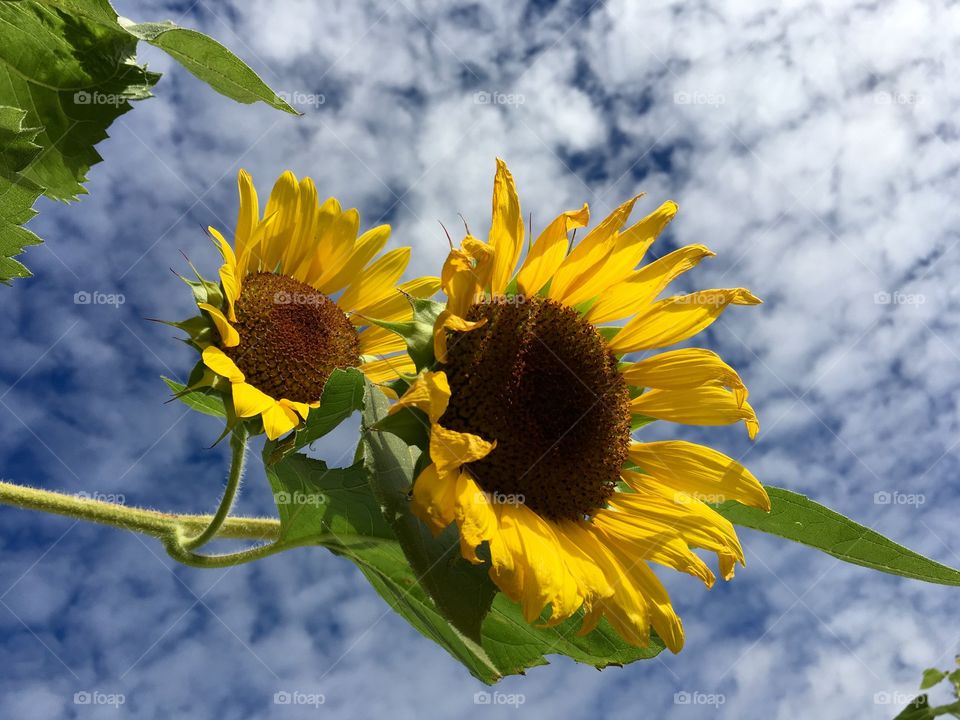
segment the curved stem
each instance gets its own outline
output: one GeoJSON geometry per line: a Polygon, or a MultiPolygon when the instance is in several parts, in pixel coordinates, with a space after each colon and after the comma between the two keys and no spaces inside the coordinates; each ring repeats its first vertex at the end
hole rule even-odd
{"type": "MultiPolygon", "coordinates": [[[[103,502],[80,496],[38,489],[0,481],[0,503],[21,508],[41,511],[150,535],[166,541],[176,533],[186,531],[200,533],[211,524],[213,517],[208,515],[173,514],[103,502]]],[[[280,524],[278,520],[267,518],[233,517],[223,521],[218,534],[220,538],[262,541],[276,541],[280,536],[280,524]]]]}
{"type": "Polygon", "coordinates": [[[232,432],[230,444],[232,452],[230,472],[225,490],[219,506],[207,527],[197,535],[183,538],[180,544],[187,551],[192,551],[206,544],[217,535],[230,513],[240,484],[244,467],[248,434],[242,423],[238,423],[232,432]]]}

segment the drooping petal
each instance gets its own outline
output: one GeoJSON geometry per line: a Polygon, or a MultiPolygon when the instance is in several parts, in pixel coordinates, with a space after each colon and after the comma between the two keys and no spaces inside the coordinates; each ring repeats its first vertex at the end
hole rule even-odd
{"type": "Polygon", "coordinates": [[[631,522],[638,527],[645,526],[651,530],[677,534],[691,547],[700,548],[717,553],[720,560],[721,575],[726,579],[732,577],[732,567],[725,561],[730,558],[744,565],[744,555],[733,525],[701,500],[683,493],[678,493],[650,476],[623,470],[623,478],[638,491],[631,493],[616,493],[609,504],[631,518],[631,522]]]}
{"type": "Polygon", "coordinates": [[[744,466],[720,452],[708,447],[684,441],[632,442],[629,452],[629,459],[644,471],[668,487],[696,498],[707,498],[717,503],[727,500],[735,500],[746,505],[770,511],[770,500],[766,491],[754,475],[744,466]]]}
{"type": "Polygon", "coordinates": [[[232,383],[232,395],[236,413],[238,417],[246,418],[256,416],[269,410],[278,401],[246,382],[232,383]]]}
{"type": "Polygon", "coordinates": [[[512,555],[513,567],[491,565],[490,577],[507,596],[520,603],[522,613],[527,622],[535,622],[547,604],[551,604],[551,624],[561,621],[574,613],[582,605],[584,598],[573,575],[569,571],[557,550],[558,542],[551,525],[523,504],[498,505],[500,537],[507,551],[512,555]]]}
{"type": "Polygon", "coordinates": [[[209,314],[214,324],[223,343],[227,347],[234,347],[238,345],[240,341],[240,337],[238,332],[229,322],[220,309],[208,303],[198,303],[198,307],[209,314]]]}
{"type": "Polygon", "coordinates": [[[458,432],[445,428],[438,424],[434,424],[431,429],[430,438],[430,456],[440,473],[483,458],[491,452],[496,445],[496,441],[490,442],[475,434],[458,432]]]}
{"type": "Polygon", "coordinates": [[[240,383],[244,381],[245,377],[233,360],[226,355],[220,348],[211,345],[203,350],[202,354],[202,358],[205,365],[219,375],[225,377],[232,383],[240,383]]]}
{"type": "Polygon", "coordinates": [[[638,313],[646,312],[653,301],[668,285],[675,278],[698,264],[702,259],[715,255],[705,245],[689,245],[676,250],[628,275],[620,281],[612,282],[601,290],[598,298],[585,315],[586,319],[595,324],[630,317],[638,313]]]}
{"type": "Polygon", "coordinates": [[[264,410],[261,416],[265,433],[270,440],[275,440],[293,429],[300,423],[301,419],[297,412],[287,405],[277,402],[270,407],[264,410]]]}
{"type": "Polygon", "coordinates": [[[486,324],[486,318],[476,321],[469,321],[459,316],[453,314],[448,310],[444,310],[438,317],[435,323],[434,336],[434,352],[436,359],[440,362],[446,362],[447,335],[445,331],[450,330],[457,332],[469,332],[486,324]]]}
{"type": "Polygon", "coordinates": [[[711,426],[732,424],[740,420],[744,420],[750,438],[754,439],[759,429],[759,423],[755,413],[749,402],[738,403],[736,396],[718,384],[711,384],[682,390],[667,390],[655,389],[647,391],[632,400],[630,406],[633,414],[686,424],[711,426]]]}
{"type": "Polygon", "coordinates": [[[402,408],[415,407],[427,414],[430,419],[431,423],[436,423],[446,410],[450,395],[450,390],[445,372],[423,371],[417,377],[400,399],[389,408],[388,414],[393,414],[402,408]]]}
{"type": "Polygon", "coordinates": [[[493,295],[501,295],[508,283],[522,251],[524,235],[524,225],[517,193],[513,177],[503,160],[498,158],[494,184],[491,227],[489,235],[489,243],[495,253],[491,278],[493,295]]]}
{"type": "Polygon", "coordinates": [[[585,202],[581,210],[565,212],[554,220],[544,229],[531,248],[525,259],[517,277],[518,288],[523,295],[535,296],[553,276],[566,257],[569,247],[568,233],[575,228],[585,227],[589,220],[589,208],[585,202]]]}
{"type": "Polygon", "coordinates": [[[413,486],[411,509],[415,515],[429,527],[434,535],[439,534],[454,520],[454,501],[456,494],[456,473],[440,473],[435,464],[429,464],[416,479],[413,486]]]}
{"type": "Polygon", "coordinates": [[[611,350],[618,355],[641,350],[665,347],[685,340],[711,325],[728,305],[754,305],[763,302],[745,288],[705,290],[687,295],[669,298],[658,302],[626,324],[623,329],[614,336],[610,343],[611,350]]]}
{"type": "Polygon", "coordinates": [[[686,389],[710,383],[718,383],[733,390],[740,405],[747,399],[748,391],[738,373],[721,359],[717,354],[709,350],[698,348],[686,348],[665,352],[637,362],[622,369],[621,373],[628,384],[633,386],[663,389],[686,389]]]}

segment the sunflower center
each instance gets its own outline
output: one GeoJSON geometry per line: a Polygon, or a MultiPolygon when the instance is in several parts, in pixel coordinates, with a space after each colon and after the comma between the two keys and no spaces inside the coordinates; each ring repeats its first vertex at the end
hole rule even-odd
{"type": "Polygon", "coordinates": [[[614,356],[599,333],[574,310],[551,300],[517,297],[472,305],[467,314],[469,320],[487,319],[487,324],[473,331],[450,335],[445,367],[452,397],[441,421],[445,427],[498,442],[488,457],[467,466],[478,484],[496,500],[521,502],[542,516],[555,520],[584,518],[603,506],[613,491],[626,457],[630,438],[629,392],[614,356]]]}
{"type": "Polygon", "coordinates": [[[250,384],[276,399],[282,398],[302,402],[314,402],[320,399],[325,383],[335,368],[353,367],[359,364],[359,343],[357,333],[350,321],[334,301],[310,286],[288,276],[260,271],[245,278],[239,298],[234,302],[237,321],[234,325],[240,336],[239,346],[221,348],[238,366],[250,384]]]}

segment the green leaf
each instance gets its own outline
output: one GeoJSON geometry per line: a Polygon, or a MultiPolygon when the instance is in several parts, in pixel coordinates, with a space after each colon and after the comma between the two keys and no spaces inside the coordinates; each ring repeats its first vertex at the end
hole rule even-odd
{"type": "Polygon", "coordinates": [[[102,159],[93,146],[107,137],[107,128],[119,116],[131,109],[129,101],[146,98],[159,76],[134,63],[136,40],[116,24],[115,16],[107,3],[94,0],[74,0],[70,2],[45,2],[22,0],[18,2],[0,2],[0,104],[19,108],[27,112],[26,125],[39,129],[35,142],[43,149],[23,171],[23,175],[42,187],[46,196],[60,200],[73,200],[85,191],[82,186],[89,168],[102,159]]]}
{"type": "Polygon", "coordinates": [[[119,22],[131,35],[163,50],[199,79],[205,82],[218,92],[236,101],[249,104],[261,101],[275,108],[295,115],[300,114],[265,84],[255,72],[228,49],[212,38],[193,30],[180,28],[170,21],[160,22],[134,23],[122,17],[119,22]]]}
{"type": "Polygon", "coordinates": [[[187,390],[187,386],[161,375],[163,380],[179,400],[191,408],[205,414],[217,417],[228,417],[222,395],[216,391],[208,390],[187,390]]]}
{"type": "Polygon", "coordinates": [[[910,702],[904,710],[896,716],[895,720],[930,720],[935,717],[932,713],[926,695],[920,695],[910,702]]]}
{"type": "Polygon", "coordinates": [[[769,513],[731,501],[716,507],[719,513],[735,524],[782,537],[818,549],[843,561],[900,576],[945,585],[960,585],[960,571],[927,558],[896,543],[891,540],[800,494],[779,488],[766,486],[773,507],[769,513]]]}
{"type": "Polygon", "coordinates": [[[414,361],[417,371],[433,366],[435,360],[433,346],[433,332],[436,320],[444,309],[445,305],[436,301],[408,296],[413,312],[411,320],[402,322],[390,322],[371,319],[372,323],[397,333],[405,340],[410,357],[414,361]]]}
{"type": "Polygon", "coordinates": [[[924,669],[922,680],[920,687],[921,690],[926,690],[942,681],[948,674],[935,668],[930,668],[925,670],[924,669]]]}
{"type": "MultiPolygon", "coordinates": [[[[417,577],[443,613],[457,629],[477,643],[480,639],[481,623],[497,591],[483,566],[473,565],[461,557],[456,527],[452,526],[435,538],[428,529],[410,510],[409,495],[413,482],[414,460],[408,447],[395,436],[367,429],[363,436],[366,462],[374,494],[379,502],[417,577]]],[[[371,428],[386,417],[388,404],[384,394],[367,381],[363,420],[365,428],[371,428]]]]}
{"type": "Polygon", "coordinates": [[[27,277],[31,274],[14,256],[18,255],[28,246],[40,243],[40,239],[33,233],[22,226],[37,213],[32,207],[42,192],[41,188],[20,173],[42,149],[34,141],[40,129],[24,127],[26,112],[14,107],[0,106],[0,282],[10,284],[11,279],[27,277]]]}
{"type": "Polygon", "coordinates": [[[364,385],[363,374],[355,368],[335,369],[325,384],[319,408],[311,409],[304,427],[296,433],[295,447],[301,448],[330,432],[355,412],[359,411],[363,408],[364,385]]]}
{"type": "Polygon", "coordinates": [[[0,0],[0,283],[31,275],[15,258],[26,247],[41,242],[35,234],[22,227],[35,213],[32,207],[41,193],[54,200],[73,201],[86,192],[83,186],[90,168],[102,159],[94,146],[108,136],[108,129],[115,119],[131,109],[130,101],[147,99],[160,76],[135,63],[137,40],[142,38],[168,52],[191,72],[218,91],[243,103],[261,100],[287,112],[297,112],[267,87],[250,68],[217,42],[197,32],[176,27],[169,23],[136,25],[124,20],[132,29],[123,28],[108,0],[0,0]]]}

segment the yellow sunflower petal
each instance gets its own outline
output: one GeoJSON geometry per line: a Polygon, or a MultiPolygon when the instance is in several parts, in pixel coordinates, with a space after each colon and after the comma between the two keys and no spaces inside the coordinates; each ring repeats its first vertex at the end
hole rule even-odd
{"type": "Polygon", "coordinates": [[[739,403],[735,395],[717,384],[679,390],[667,390],[655,389],[645,392],[631,401],[630,406],[633,414],[686,424],[711,426],[731,424],[740,420],[744,420],[750,438],[754,439],[760,427],[755,413],[749,402],[739,403]]]}
{"type": "Polygon", "coordinates": [[[349,257],[339,271],[330,276],[324,286],[323,292],[330,294],[336,293],[342,289],[367,266],[370,261],[382,250],[390,236],[391,229],[390,225],[381,225],[365,232],[358,238],[349,257]]]}
{"type": "Polygon", "coordinates": [[[422,371],[404,394],[396,403],[390,406],[387,414],[392,414],[402,408],[413,407],[420,409],[430,418],[431,423],[436,423],[446,410],[450,395],[450,390],[445,372],[422,371]]]}
{"type": "Polygon", "coordinates": [[[361,331],[358,336],[361,355],[369,355],[384,354],[403,350],[407,347],[404,338],[391,330],[377,326],[370,326],[361,331]]]}
{"type": "Polygon", "coordinates": [[[585,203],[579,211],[568,211],[559,216],[545,228],[529,251],[518,274],[518,288],[523,295],[535,296],[553,276],[565,258],[569,248],[568,233],[575,228],[585,227],[589,220],[589,206],[585,203]]]}
{"type": "Polygon", "coordinates": [[[239,206],[235,232],[235,246],[237,258],[241,261],[237,268],[238,279],[244,277],[247,273],[246,261],[249,257],[249,246],[254,229],[259,221],[259,211],[258,196],[251,177],[247,171],[241,169],[238,174],[239,206]]]}
{"type": "Polygon", "coordinates": [[[650,476],[623,470],[623,478],[638,491],[631,493],[616,493],[609,504],[629,517],[634,525],[656,531],[678,534],[691,547],[700,548],[717,553],[721,560],[721,574],[728,580],[732,575],[732,569],[724,566],[723,560],[728,557],[745,564],[744,555],[734,527],[729,521],[699,499],[678,493],[650,476]]]}
{"type": "Polygon", "coordinates": [[[491,566],[491,578],[508,597],[520,603],[521,610],[527,622],[535,622],[547,604],[551,605],[551,625],[570,616],[582,605],[584,598],[573,575],[569,571],[557,550],[558,540],[550,524],[524,505],[499,505],[499,536],[513,560],[513,568],[491,566]]]}
{"type": "Polygon", "coordinates": [[[434,464],[429,464],[416,479],[413,486],[411,509],[414,514],[429,527],[434,535],[443,531],[454,519],[454,501],[456,489],[455,474],[445,472],[442,476],[434,464]]]}
{"type": "Polygon", "coordinates": [[[245,377],[233,360],[228,357],[220,348],[211,345],[203,350],[202,354],[202,358],[205,365],[219,375],[227,378],[232,383],[240,383],[244,381],[245,377]]]}
{"type": "Polygon", "coordinates": [[[276,439],[293,429],[300,423],[301,419],[297,412],[288,406],[279,402],[277,402],[263,412],[261,416],[265,433],[270,440],[276,439]]]}
{"type": "MultiPolygon", "coordinates": [[[[413,375],[416,371],[415,365],[408,355],[405,354],[371,361],[362,364],[358,367],[369,380],[374,383],[382,383],[397,379],[402,375],[413,375]]],[[[384,392],[388,392],[388,388],[381,388],[384,392]]]]}
{"type": "Polygon", "coordinates": [[[438,424],[434,424],[431,429],[430,438],[430,456],[440,473],[483,458],[495,448],[496,442],[487,441],[477,435],[469,433],[463,433],[447,429],[438,424]]]}
{"type": "Polygon", "coordinates": [[[754,475],[744,466],[720,452],[708,447],[684,441],[658,441],[654,442],[635,442],[630,445],[629,457],[637,466],[666,486],[695,498],[707,498],[712,502],[735,500],[746,505],[769,511],[771,506],[768,494],[754,475]]]}
{"type": "Polygon", "coordinates": [[[434,353],[437,360],[441,362],[446,362],[447,336],[446,331],[451,330],[457,332],[468,332],[486,324],[486,318],[476,321],[469,321],[459,316],[452,314],[449,310],[445,310],[440,313],[435,323],[434,336],[434,353]]]}
{"type": "Polygon", "coordinates": [[[272,271],[279,266],[288,247],[298,219],[300,194],[298,180],[289,169],[278,178],[270,194],[264,214],[274,219],[260,241],[257,249],[263,270],[272,271]]]}
{"type": "Polygon", "coordinates": [[[696,334],[714,322],[728,305],[755,305],[763,302],[744,288],[730,289],[714,289],[665,299],[656,303],[647,311],[635,317],[616,334],[610,343],[611,350],[618,355],[645,349],[653,349],[678,343],[696,334]]]}
{"type": "Polygon", "coordinates": [[[454,496],[454,513],[459,529],[461,555],[471,563],[480,564],[484,562],[476,553],[476,548],[486,541],[496,544],[499,539],[495,537],[499,532],[499,520],[486,495],[466,471],[461,471],[456,480],[456,488],[454,496]]]}
{"type": "Polygon", "coordinates": [[[503,294],[522,251],[524,235],[524,225],[518,196],[512,175],[503,160],[498,158],[494,185],[492,209],[492,221],[489,236],[489,243],[494,251],[494,258],[492,276],[492,292],[496,295],[503,294]]]}
{"type": "Polygon", "coordinates": [[[317,189],[312,178],[306,177],[300,181],[298,189],[299,194],[298,213],[287,248],[281,260],[281,272],[305,283],[310,271],[319,216],[319,203],[317,189]]]}
{"type": "Polygon", "coordinates": [[[391,296],[396,292],[395,284],[405,270],[410,260],[411,248],[405,247],[392,250],[378,259],[353,280],[336,302],[344,312],[359,311],[373,303],[391,296]]]}
{"type": "Polygon", "coordinates": [[[355,311],[351,316],[351,321],[356,325],[365,325],[372,319],[391,322],[412,319],[412,309],[408,295],[417,298],[428,298],[436,294],[440,288],[440,278],[427,276],[402,283],[396,287],[394,292],[379,300],[355,311]]]}
{"type": "Polygon", "coordinates": [[[238,417],[246,418],[256,416],[269,410],[278,401],[246,382],[239,382],[232,385],[232,395],[236,413],[238,417]]]}
{"type": "MultiPolygon", "coordinates": [[[[318,231],[319,240],[314,261],[306,282],[326,294],[333,294],[332,287],[340,269],[346,264],[356,245],[360,220],[358,210],[351,208],[332,217],[327,231],[318,231]]],[[[326,202],[324,207],[330,206],[330,210],[339,209],[339,204],[332,198],[326,202]]]]}
{"type": "Polygon", "coordinates": [[[234,347],[238,345],[240,341],[240,337],[238,332],[230,323],[220,309],[208,303],[198,303],[198,307],[209,314],[218,332],[223,343],[227,347],[234,347]]]}
{"type": "Polygon", "coordinates": [[[593,274],[601,268],[613,250],[616,240],[616,233],[629,217],[635,203],[640,194],[622,204],[617,208],[592,230],[576,245],[557,270],[553,278],[548,294],[550,298],[572,306],[591,297],[583,292],[578,289],[583,287],[589,290],[595,280],[601,280],[593,274]]]}
{"type": "Polygon", "coordinates": [[[717,354],[709,350],[698,348],[685,348],[677,350],[665,352],[637,362],[622,369],[621,373],[628,384],[638,387],[644,387],[664,389],[685,389],[714,382],[732,389],[740,405],[748,398],[748,391],[738,373],[721,359],[717,354]]]}
{"type": "Polygon", "coordinates": [[[694,554],[679,533],[657,529],[652,529],[642,522],[634,522],[629,513],[619,512],[616,504],[611,504],[611,508],[598,510],[593,519],[594,524],[607,538],[609,543],[622,542],[629,545],[629,555],[636,560],[647,560],[691,575],[701,580],[708,588],[713,586],[715,577],[708,567],[698,556],[694,554]]]}
{"type": "Polygon", "coordinates": [[[705,245],[689,245],[676,250],[632,273],[618,282],[611,282],[606,288],[601,290],[597,299],[585,315],[585,319],[595,324],[628,317],[646,311],[655,298],[662,292],[672,280],[698,264],[702,259],[715,255],[705,245]]]}
{"type": "Polygon", "coordinates": [[[598,288],[602,289],[610,284],[626,279],[642,260],[646,252],[662,231],[676,215],[679,206],[673,201],[665,201],[655,211],[617,235],[614,247],[603,267],[603,275],[607,280],[608,285],[598,288]]]}

